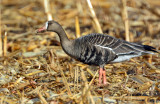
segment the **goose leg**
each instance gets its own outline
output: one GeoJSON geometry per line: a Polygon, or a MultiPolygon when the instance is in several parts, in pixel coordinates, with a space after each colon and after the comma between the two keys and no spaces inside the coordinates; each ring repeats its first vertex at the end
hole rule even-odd
{"type": "Polygon", "coordinates": [[[102,81],[103,69],[104,68],[100,68],[99,71],[99,85],[101,85],[102,81]]]}
{"type": "Polygon", "coordinates": [[[107,84],[106,77],[106,72],[104,68],[102,72],[103,76],[103,84],[106,85],[107,84]]]}

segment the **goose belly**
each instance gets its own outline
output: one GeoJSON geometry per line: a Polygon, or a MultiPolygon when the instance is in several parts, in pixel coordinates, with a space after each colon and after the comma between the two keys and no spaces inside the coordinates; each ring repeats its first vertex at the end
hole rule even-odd
{"type": "Polygon", "coordinates": [[[110,62],[110,63],[114,63],[126,61],[130,60],[131,58],[140,56],[142,55],[120,55],[122,56],[118,56],[117,58],[110,62]]]}

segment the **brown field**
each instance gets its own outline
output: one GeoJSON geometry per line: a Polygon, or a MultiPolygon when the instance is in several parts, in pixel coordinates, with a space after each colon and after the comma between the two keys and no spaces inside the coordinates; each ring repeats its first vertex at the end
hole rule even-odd
{"type": "Polygon", "coordinates": [[[127,2],[124,0],[90,0],[94,9],[95,15],[90,11],[94,10],[88,7],[87,0],[0,0],[0,7],[1,11],[0,20],[0,94],[0,104],[80,104],[160,104],[160,54],[148,55],[132,59],[132,60],[121,63],[109,64],[105,66],[107,74],[107,80],[110,84],[107,86],[98,86],[98,67],[86,65],[73,59],[64,53],[60,45],[59,39],[56,33],[44,33],[38,34],[34,31],[42,26],[47,20],[52,19],[57,21],[62,25],[70,39],[74,39],[81,36],[91,33],[104,33],[122,39],[153,46],[156,50],[160,50],[160,0],[127,0],[127,2]]]}

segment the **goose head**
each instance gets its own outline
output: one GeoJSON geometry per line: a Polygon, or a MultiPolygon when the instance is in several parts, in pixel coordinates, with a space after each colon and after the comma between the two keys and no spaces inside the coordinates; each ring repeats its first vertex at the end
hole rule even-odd
{"type": "Polygon", "coordinates": [[[57,22],[53,20],[49,20],[51,21],[47,21],[44,26],[38,29],[37,32],[38,33],[42,33],[47,31],[52,32],[56,32],[56,33],[61,30],[61,25],[57,22]]]}

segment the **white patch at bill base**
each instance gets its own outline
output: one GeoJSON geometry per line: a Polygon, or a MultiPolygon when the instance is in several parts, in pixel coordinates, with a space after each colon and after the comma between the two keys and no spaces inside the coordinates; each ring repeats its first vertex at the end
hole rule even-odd
{"type": "Polygon", "coordinates": [[[48,20],[45,25],[46,30],[48,27],[48,20]]]}

